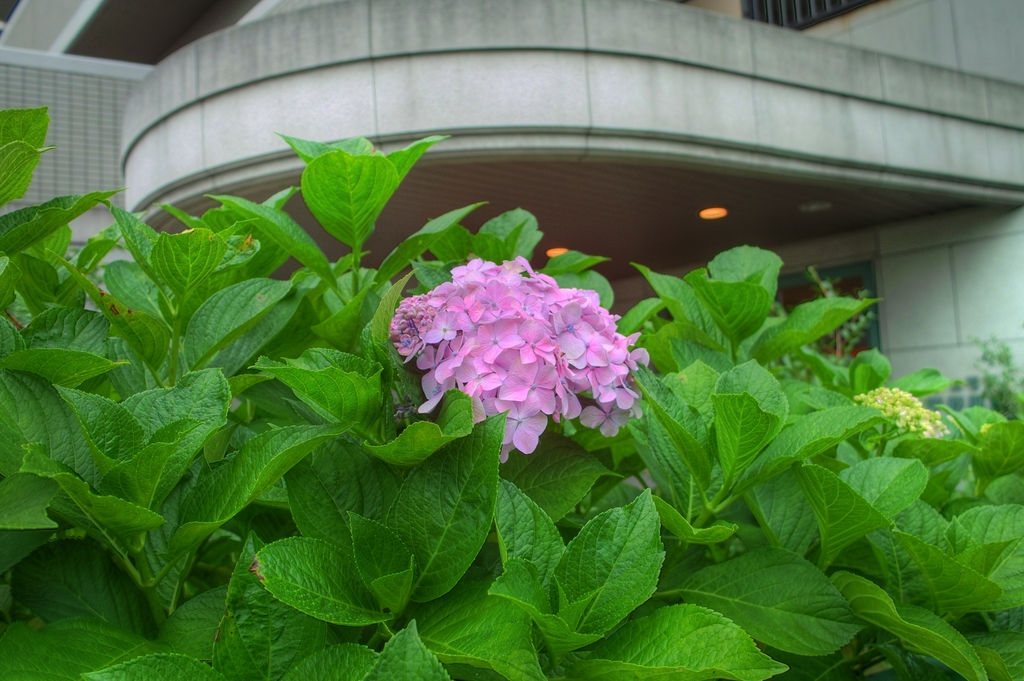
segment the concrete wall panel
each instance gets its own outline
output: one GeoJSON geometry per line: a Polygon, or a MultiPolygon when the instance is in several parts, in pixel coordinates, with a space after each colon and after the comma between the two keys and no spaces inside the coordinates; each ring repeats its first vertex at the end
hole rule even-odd
{"type": "MultiPolygon", "coordinates": [[[[884,165],[886,161],[881,112],[877,105],[850,98],[830,96],[824,93],[763,81],[754,81],[754,92],[758,142],[764,146],[797,153],[842,159],[847,162],[884,165]]],[[[907,159],[912,166],[916,159],[907,159]]]]}
{"type": "Polygon", "coordinates": [[[757,144],[757,126],[752,84],[748,78],[714,72],[697,67],[639,58],[627,58],[605,55],[590,55],[587,60],[593,127],[597,129],[633,130],[659,134],[669,133],[748,144],[757,144]]]}
{"type": "Polygon", "coordinates": [[[944,345],[955,345],[958,341],[954,302],[953,280],[948,249],[938,248],[881,259],[879,268],[884,300],[880,303],[884,349],[896,350],[944,345]]]}
{"type": "Polygon", "coordinates": [[[961,329],[965,340],[972,336],[984,338],[995,336],[1004,339],[1024,339],[1024,234],[1015,234],[1000,237],[980,239],[953,246],[954,273],[961,329]]]}
{"type": "Polygon", "coordinates": [[[589,123],[585,60],[582,54],[563,52],[548,53],[513,51],[479,53],[470,60],[459,54],[441,54],[380,60],[374,64],[377,108],[377,133],[383,135],[444,130],[587,127],[589,123]]]}

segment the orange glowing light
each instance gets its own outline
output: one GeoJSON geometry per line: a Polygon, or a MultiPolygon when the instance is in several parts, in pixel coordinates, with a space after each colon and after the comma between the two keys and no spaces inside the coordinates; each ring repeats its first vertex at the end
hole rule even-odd
{"type": "Polygon", "coordinates": [[[553,258],[565,254],[570,250],[568,248],[560,247],[555,248],[551,248],[546,250],[546,254],[549,258],[553,258]]]}
{"type": "Polygon", "coordinates": [[[720,219],[728,215],[727,209],[723,207],[709,207],[699,211],[698,215],[701,219],[710,220],[720,219]]]}

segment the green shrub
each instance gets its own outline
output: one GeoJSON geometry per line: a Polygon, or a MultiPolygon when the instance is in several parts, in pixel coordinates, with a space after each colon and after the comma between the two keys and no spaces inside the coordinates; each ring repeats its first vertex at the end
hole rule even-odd
{"type": "MultiPolygon", "coordinates": [[[[1021,678],[1024,592],[1023,425],[977,407],[940,418],[913,400],[949,384],[933,370],[890,381],[888,361],[873,350],[840,367],[806,347],[873,302],[833,297],[805,303],[783,318],[769,316],[781,260],[750,246],[730,250],[681,280],[640,268],[657,293],[618,320],[622,333],[639,332],[654,366],[635,373],[645,414],[609,438],[570,420],[550,424],[535,453],[500,463],[505,416],[480,419],[468,397],[451,390],[435,419],[418,414],[420,383],[389,342],[390,318],[404,293],[433,290],[473,253],[496,262],[531,256],[541,237],[533,215],[518,209],[489,220],[474,235],[459,224],[479,203],[431,220],[372,269],[360,266],[375,220],[411,166],[438,137],[386,155],[361,138],[331,145],[287,139],[305,163],[302,197],[325,230],[353,250],[334,264],[283,209],[295,188],[259,204],[229,195],[199,218],[165,206],[187,229],[158,234],[132,213],[112,207],[115,223],[72,256],[67,222],[113,193],[59,199],[0,217],[0,293],[8,316],[0,322],[0,679],[547,679],[848,679],[885,665],[902,680],[936,678],[940,662],[971,681],[1021,678]],[[292,256],[302,265],[289,279],[269,278],[292,256]],[[120,244],[133,259],[100,264],[120,244]],[[788,379],[797,363],[816,379],[788,379]]],[[[45,110],[0,113],[0,152],[14,160],[0,167],[6,202],[23,196],[45,137],[45,110]]],[[[591,267],[603,260],[572,252],[544,268],[563,285],[596,289],[609,306],[612,288],[591,267]]]]}

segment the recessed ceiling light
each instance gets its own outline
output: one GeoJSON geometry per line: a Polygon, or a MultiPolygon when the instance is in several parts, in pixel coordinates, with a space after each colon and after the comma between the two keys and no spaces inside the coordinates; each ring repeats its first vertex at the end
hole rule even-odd
{"type": "Polygon", "coordinates": [[[568,248],[560,247],[555,248],[551,248],[546,250],[546,254],[549,258],[553,258],[565,254],[570,250],[568,248]]]}
{"type": "Polygon", "coordinates": [[[723,207],[708,207],[699,211],[698,216],[703,219],[708,220],[713,220],[722,218],[728,215],[727,209],[723,207]]]}
{"type": "Polygon", "coordinates": [[[831,209],[833,205],[830,201],[824,200],[812,200],[799,204],[798,209],[800,212],[807,213],[813,213],[826,211],[831,209]]]}

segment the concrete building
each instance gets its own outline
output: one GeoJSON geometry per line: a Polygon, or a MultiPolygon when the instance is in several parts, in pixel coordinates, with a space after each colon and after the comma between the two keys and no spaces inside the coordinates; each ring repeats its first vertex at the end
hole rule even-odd
{"type": "MultiPolygon", "coordinates": [[[[369,248],[379,257],[432,216],[472,202],[490,200],[476,221],[519,205],[537,214],[547,238],[541,247],[564,246],[615,258],[601,269],[615,284],[620,308],[651,294],[628,263],[641,262],[661,271],[683,272],[727,247],[746,242],[779,251],[789,273],[815,266],[861,265],[881,298],[879,342],[899,374],[932,365],[957,378],[970,376],[979,353],[971,337],[999,337],[1024,358],[1024,78],[1024,8],[1019,0],[541,0],[182,0],[172,3],[125,0],[19,0],[0,36],[0,68],[17,69],[24,79],[65,78],[69,86],[18,95],[13,76],[0,76],[0,106],[51,103],[56,131],[71,131],[58,156],[77,170],[53,176],[98,187],[124,182],[126,207],[151,211],[151,225],[168,228],[174,222],[155,206],[166,202],[194,212],[211,205],[206,193],[234,193],[259,199],[298,181],[303,165],[275,133],[327,141],[362,135],[389,149],[431,133],[453,136],[427,153],[384,212],[369,248]],[[707,206],[727,207],[727,218],[703,222],[696,213],[707,206]],[[104,120],[103,136],[86,134],[96,116],[104,120]],[[82,152],[86,170],[78,170],[76,145],[95,144],[82,152]]],[[[314,225],[299,196],[286,207],[336,257],[341,251],[314,225]]],[[[71,193],[59,182],[39,192],[71,193]]]]}

